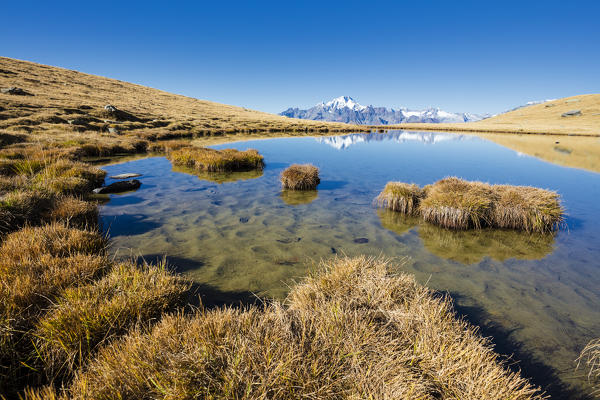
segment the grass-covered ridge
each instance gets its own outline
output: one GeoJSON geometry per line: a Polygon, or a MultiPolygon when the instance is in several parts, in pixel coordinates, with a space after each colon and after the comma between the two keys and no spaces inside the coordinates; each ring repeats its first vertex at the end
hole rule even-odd
{"type": "Polygon", "coordinates": [[[54,394],[50,389],[29,395],[30,399],[50,398],[95,399],[121,398],[134,399],[215,398],[256,399],[263,398],[292,399],[304,398],[325,399],[357,398],[432,399],[448,398],[483,399],[542,399],[540,392],[517,374],[508,370],[498,359],[487,340],[480,337],[472,326],[456,317],[449,298],[439,296],[415,282],[413,276],[392,273],[395,268],[385,261],[360,257],[335,259],[318,272],[294,287],[284,303],[268,303],[262,308],[204,310],[188,316],[177,314],[166,317],[152,329],[138,328],[122,339],[104,347],[64,390],[54,394]]]}
{"type": "Polygon", "coordinates": [[[556,192],[527,186],[499,185],[468,181],[454,177],[449,177],[420,189],[417,185],[394,182],[389,183],[375,200],[377,206],[406,214],[419,215],[423,220],[442,227],[452,229],[479,229],[484,227],[516,229],[531,232],[549,232],[558,228],[562,224],[564,211],[560,201],[560,197],[556,192]]]}

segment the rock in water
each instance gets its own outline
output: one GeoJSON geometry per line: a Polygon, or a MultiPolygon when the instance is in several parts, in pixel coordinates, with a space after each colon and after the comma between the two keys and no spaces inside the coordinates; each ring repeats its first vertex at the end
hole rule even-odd
{"type": "Polygon", "coordinates": [[[128,179],[132,178],[141,177],[142,175],[143,174],[133,173],[123,173],[121,174],[115,175],[108,177],[111,179],[118,179],[116,180],[124,179],[128,179]]]}
{"type": "Polygon", "coordinates": [[[99,188],[93,190],[94,193],[100,194],[117,193],[135,190],[141,186],[141,181],[134,179],[132,180],[128,180],[115,182],[107,186],[99,188]]]}
{"type": "Polygon", "coordinates": [[[368,243],[369,241],[369,239],[362,237],[364,238],[358,238],[354,239],[354,243],[361,244],[368,243]]]}
{"type": "Polygon", "coordinates": [[[567,112],[566,112],[561,115],[563,117],[577,116],[582,115],[581,110],[572,110],[567,112]]]}

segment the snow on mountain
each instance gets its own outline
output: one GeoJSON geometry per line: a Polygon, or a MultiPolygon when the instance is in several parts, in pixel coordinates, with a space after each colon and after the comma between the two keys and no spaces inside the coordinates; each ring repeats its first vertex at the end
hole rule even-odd
{"type": "Polygon", "coordinates": [[[453,140],[464,140],[467,136],[450,133],[419,132],[403,131],[390,131],[386,133],[352,134],[341,136],[322,137],[314,138],[320,143],[327,144],[337,149],[342,150],[358,143],[377,141],[383,141],[392,140],[399,143],[412,142],[421,142],[427,144],[433,144],[444,141],[453,140]]]}
{"type": "Polygon", "coordinates": [[[403,108],[398,110],[390,109],[384,107],[364,106],[358,103],[352,98],[348,96],[341,96],[330,101],[320,103],[308,109],[304,110],[297,108],[288,108],[279,115],[295,118],[328,121],[373,125],[381,125],[394,124],[406,122],[428,122],[432,123],[451,122],[462,122],[477,121],[490,116],[467,113],[453,113],[444,111],[437,108],[431,108],[423,110],[410,110],[403,108]]]}

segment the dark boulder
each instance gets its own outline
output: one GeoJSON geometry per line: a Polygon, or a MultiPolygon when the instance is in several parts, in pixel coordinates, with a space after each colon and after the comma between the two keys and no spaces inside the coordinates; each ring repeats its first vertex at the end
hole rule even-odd
{"type": "Polygon", "coordinates": [[[4,94],[16,95],[27,96],[33,96],[33,94],[28,92],[21,88],[15,87],[11,87],[7,88],[4,88],[0,89],[0,92],[4,94]]]}
{"type": "Polygon", "coordinates": [[[567,112],[566,112],[561,115],[563,117],[579,116],[582,115],[581,110],[572,110],[567,112]]]}
{"type": "Polygon", "coordinates": [[[94,193],[100,194],[119,193],[129,191],[137,190],[141,185],[141,181],[134,179],[132,180],[128,180],[115,182],[111,184],[100,188],[94,189],[94,193]]]}

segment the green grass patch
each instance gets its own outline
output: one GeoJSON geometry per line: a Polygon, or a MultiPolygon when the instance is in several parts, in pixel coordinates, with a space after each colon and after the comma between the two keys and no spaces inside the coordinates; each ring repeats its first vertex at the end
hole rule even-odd
{"type": "Polygon", "coordinates": [[[264,168],[264,161],[263,156],[253,149],[242,151],[231,149],[218,150],[207,148],[189,146],[173,150],[167,153],[167,157],[172,161],[174,165],[186,166],[201,171],[213,172],[232,171],[240,171],[264,168]]]}

